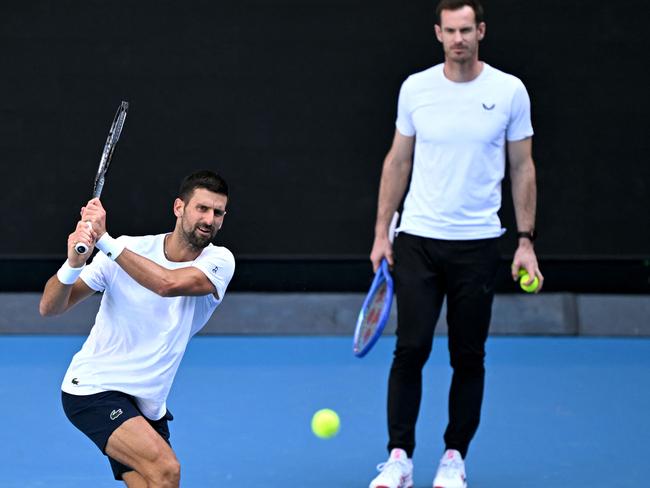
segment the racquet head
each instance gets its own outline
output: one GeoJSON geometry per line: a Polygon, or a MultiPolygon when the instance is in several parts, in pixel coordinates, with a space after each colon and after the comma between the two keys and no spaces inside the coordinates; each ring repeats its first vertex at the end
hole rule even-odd
{"type": "Polygon", "coordinates": [[[361,309],[357,321],[353,342],[353,353],[360,358],[366,355],[378,340],[382,333],[389,318],[393,297],[393,281],[390,274],[387,261],[384,259],[376,273],[372,284],[361,309]]]}
{"type": "MultiPolygon", "coordinates": [[[[94,181],[92,197],[98,199],[101,195],[105,181],[105,176],[109,166],[115,146],[120,137],[129,106],[128,102],[122,101],[117,111],[112,123],[103,149],[98,168],[94,181]]],[[[88,251],[88,247],[82,243],[77,243],[74,250],[79,254],[84,254],[88,251]]]]}
{"type": "Polygon", "coordinates": [[[117,111],[109,131],[100,160],[97,173],[94,181],[93,192],[93,198],[99,198],[102,192],[105,180],[105,176],[107,172],[116,145],[120,137],[129,106],[128,102],[122,101],[117,111]]]}

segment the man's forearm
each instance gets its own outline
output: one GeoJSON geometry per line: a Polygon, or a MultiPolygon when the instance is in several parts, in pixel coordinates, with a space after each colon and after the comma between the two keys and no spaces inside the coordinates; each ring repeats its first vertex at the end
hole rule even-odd
{"type": "Polygon", "coordinates": [[[171,271],[146,258],[135,253],[125,248],[115,261],[122,267],[127,274],[142,286],[161,296],[167,296],[172,283],[171,271]]]}
{"type": "Polygon", "coordinates": [[[390,223],[394,213],[397,209],[406,189],[411,166],[410,162],[400,161],[395,160],[389,153],[383,167],[379,193],[377,218],[375,228],[375,234],[380,235],[387,234],[390,223]]]}
{"type": "Polygon", "coordinates": [[[52,316],[60,314],[66,311],[70,298],[72,287],[71,285],[65,285],[59,281],[58,277],[54,274],[48,281],[45,286],[44,291],[39,306],[39,313],[43,316],[52,316]]]}
{"type": "Polygon", "coordinates": [[[127,249],[124,244],[119,239],[115,239],[106,232],[104,232],[97,241],[96,246],[108,257],[113,260],[132,278],[142,286],[161,296],[167,296],[170,287],[171,277],[171,271],[159,265],[153,261],[137,254],[127,249]]]}
{"type": "Polygon", "coordinates": [[[164,267],[149,259],[131,251],[124,249],[115,261],[132,278],[142,286],[163,297],[188,296],[201,296],[215,293],[218,298],[216,288],[203,272],[192,266],[183,267],[171,270],[164,267]]]}
{"type": "Polygon", "coordinates": [[[534,229],[536,216],[536,173],[534,164],[531,157],[529,161],[512,168],[510,176],[511,176],[512,194],[518,231],[529,231],[534,229]]]}

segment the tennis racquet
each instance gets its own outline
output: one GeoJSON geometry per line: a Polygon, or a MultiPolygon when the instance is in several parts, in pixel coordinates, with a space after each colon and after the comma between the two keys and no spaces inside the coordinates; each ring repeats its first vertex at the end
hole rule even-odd
{"type": "MultiPolygon", "coordinates": [[[[92,198],[100,198],[104,186],[106,174],[116,145],[120,137],[127,113],[129,105],[127,101],[122,101],[118,109],[111,126],[109,132],[100,160],[97,172],[95,177],[93,189],[92,198]]],[[[82,243],[77,243],[74,250],[79,254],[84,254],[88,251],[88,247],[82,243]]]]}
{"type": "MultiPolygon", "coordinates": [[[[381,335],[389,319],[393,298],[393,280],[386,259],[382,259],[359,314],[355,330],[353,342],[353,354],[361,359],[370,351],[381,335]]],[[[399,215],[396,211],[389,228],[389,237],[392,243],[395,228],[399,215]]]]}
{"type": "Polygon", "coordinates": [[[358,317],[353,342],[353,351],[355,355],[360,358],[366,355],[378,340],[382,333],[389,318],[393,297],[393,281],[389,271],[387,261],[383,259],[376,273],[367,296],[366,297],[358,317]]]}

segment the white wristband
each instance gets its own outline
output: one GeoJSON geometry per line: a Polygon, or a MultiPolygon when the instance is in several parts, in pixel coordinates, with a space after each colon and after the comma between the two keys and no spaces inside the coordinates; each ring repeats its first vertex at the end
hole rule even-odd
{"type": "Polygon", "coordinates": [[[104,233],[102,237],[96,242],[95,246],[101,251],[108,257],[114,261],[122,252],[125,248],[125,245],[119,242],[115,239],[111,237],[108,233],[104,233]]]}
{"type": "Polygon", "coordinates": [[[71,285],[75,283],[81,272],[85,266],[85,264],[79,268],[74,268],[69,265],[68,260],[66,260],[61,267],[57,272],[57,277],[60,282],[65,285],[71,285]]]}

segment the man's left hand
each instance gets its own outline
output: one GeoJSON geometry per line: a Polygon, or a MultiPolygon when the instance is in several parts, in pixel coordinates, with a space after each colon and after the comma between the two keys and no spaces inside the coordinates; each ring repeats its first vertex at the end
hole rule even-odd
{"type": "Polygon", "coordinates": [[[519,270],[524,268],[529,275],[530,279],[527,285],[531,284],[536,276],[539,281],[539,285],[535,292],[535,293],[539,293],[543,286],[544,278],[539,268],[535,252],[532,243],[520,243],[515,253],[511,267],[511,274],[514,282],[519,279],[519,270]]]}

